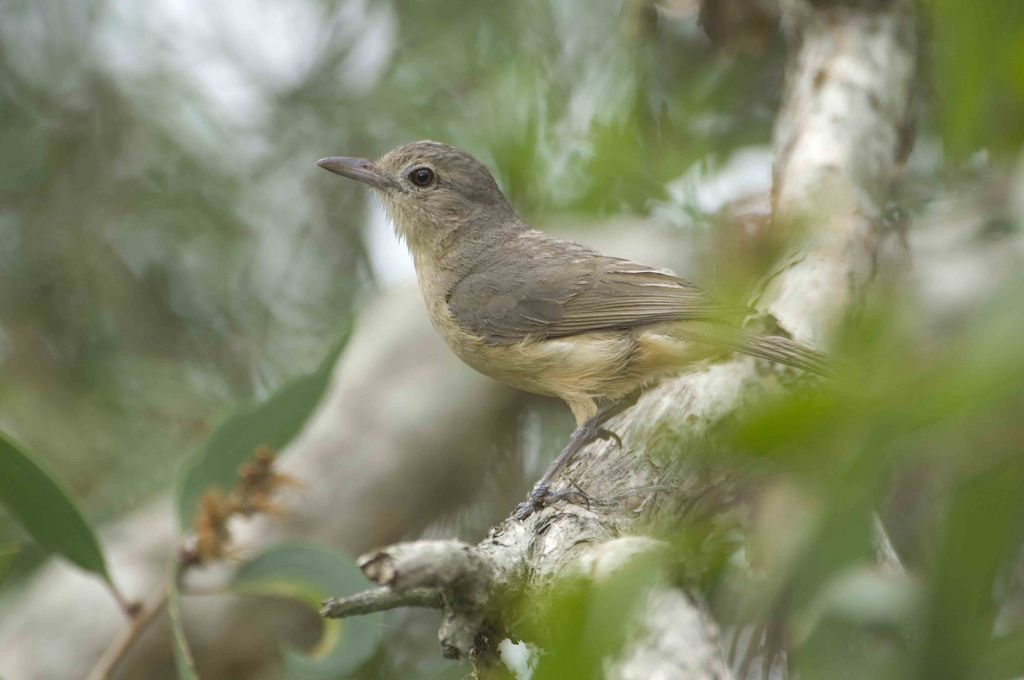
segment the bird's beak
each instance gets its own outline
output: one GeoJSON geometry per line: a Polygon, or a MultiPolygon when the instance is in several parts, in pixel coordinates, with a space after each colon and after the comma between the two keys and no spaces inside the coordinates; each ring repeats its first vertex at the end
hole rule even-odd
{"type": "Polygon", "coordinates": [[[366,183],[376,189],[386,190],[394,187],[394,182],[390,177],[378,170],[372,162],[365,159],[346,157],[327,157],[317,161],[317,165],[333,173],[366,183]]]}

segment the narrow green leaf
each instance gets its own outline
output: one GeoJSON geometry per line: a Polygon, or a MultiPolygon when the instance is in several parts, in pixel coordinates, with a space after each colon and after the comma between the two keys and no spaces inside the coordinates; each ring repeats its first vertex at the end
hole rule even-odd
{"type": "Polygon", "coordinates": [[[347,330],[316,371],[289,382],[265,401],[251,408],[242,410],[229,417],[213,434],[205,447],[189,460],[184,469],[177,495],[179,521],[183,530],[189,530],[203,492],[215,485],[227,490],[235,486],[238,468],[259,446],[267,446],[276,452],[288,444],[301,429],[320,400],[330,378],[332,368],[350,334],[347,330]]]}
{"type": "MultiPolygon", "coordinates": [[[[369,584],[351,558],[340,553],[321,547],[303,544],[285,544],[274,547],[241,566],[236,573],[231,589],[244,594],[286,597],[306,603],[315,609],[329,596],[343,596],[365,590],[369,584]]],[[[283,647],[285,663],[291,677],[313,680],[337,678],[349,674],[368,660],[378,647],[380,628],[380,614],[372,614],[343,620],[326,620],[320,642],[307,654],[287,646],[283,647]]]]}
{"type": "Polygon", "coordinates": [[[936,83],[940,94],[942,130],[949,151],[964,155],[980,148],[1015,154],[1024,137],[1022,85],[1020,44],[1024,34],[1024,4],[1017,0],[988,0],[983,3],[967,3],[957,0],[932,0],[930,4],[936,37],[931,61],[936,65],[936,83]]]}
{"type": "Polygon", "coordinates": [[[1024,631],[1018,629],[990,641],[986,650],[979,663],[979,668],[974,677],[979,679],[994,680],[1000,680],[1024,677],[1024,631]]]}
{"type": "Polygon", "coordinates": [[[970,677],[983,667],[986,650],[990,643],[990,630],[1001,603],[996,593],[1000,577],[1017,556],[1024,527],[1024,499],[1020,492],[1024,485],[1024,463],[1014,450],[1006,461],[974,476],[962,480],[952,492],[930,582],[929,610],[920,650],[920,678],[951,677],[970,677]]]}
{"type": "Polygon", "coordinates": [[[195,668],[194,659],[185,633],[181,609],[181,599],[178,587],[181,566],[177,566],[173,577],[168,585],[168,599],[167,603],[168,613],[171,625],[174,656],[176,669],[179,680],[198,680],[198,675],[195,668]]]}
{"type": "Polygon", "coordinates": [[[14,561],[20,550],[19,546],[15,545],[0,545],[0,587],[2,587],[6,579],[9,574],[14,561]]]}
{"type": "Polygon", "coordinates": [[[0,501],[38,544],[50,551],[58,553],[80,567],[98,575],[109,583],[110,579],[103,554],[95,534],[78,507],[55,477],[44,469],[5,436],[0,433],[0,501]]]}

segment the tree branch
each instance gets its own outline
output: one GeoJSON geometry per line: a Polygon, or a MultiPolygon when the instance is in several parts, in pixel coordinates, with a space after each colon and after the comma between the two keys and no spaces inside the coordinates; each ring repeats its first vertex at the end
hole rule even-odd
{"type": "Polygon", "coordinates": [[[326,618],[334,618],[339,619],[362,615],[403,607],[442,608],[442,600],[437,590],[423,588],[399,592],[386,587],[382,587],[342,598],[329,598],[322,603],[320,614],[326,618]]]}

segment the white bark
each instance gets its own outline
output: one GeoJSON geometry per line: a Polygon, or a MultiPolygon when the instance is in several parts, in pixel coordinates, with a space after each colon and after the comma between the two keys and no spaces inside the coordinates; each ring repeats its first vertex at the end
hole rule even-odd
{"type": "Polygon", "coordinates": [[[793,25],[799,47],[793,54],[787,73],[786,96],[775,127],[774,219],[801,223],[815,240],[812,248],[773,278],[762,299],[762,309],[774,316],[797,340],[816,345],[826,345],[829,333],[857,302],[875,272],[880,240],[879,223],[889,185],[901,170],[902,136],[908,128],[917,54],[912,2],[890,1],[884,9],[869,9],[881,3],[862,2],[867,9],[858,9],[854,3],[836,3],[828,9],[815,9],[805,0],[786,0],[782,6],[793,25]]]}

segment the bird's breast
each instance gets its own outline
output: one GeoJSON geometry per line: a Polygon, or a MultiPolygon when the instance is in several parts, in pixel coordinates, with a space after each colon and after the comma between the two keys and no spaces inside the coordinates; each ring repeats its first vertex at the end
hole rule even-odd
{"type": "Polygon", "coordinates": [[[623,332],[589,333],[569,337],[546,339],[529,338],[513,343],[496,343],[462,328],[444,305],[427,305],[433,308],[429,312],[432,323],[453,352],[465,363],[483,374],[523,390],[543,395],[560,397],[568,401],[620,396],[633,388],[635,383],[629,367],[636,348],[632,334],[623,332]]]}

